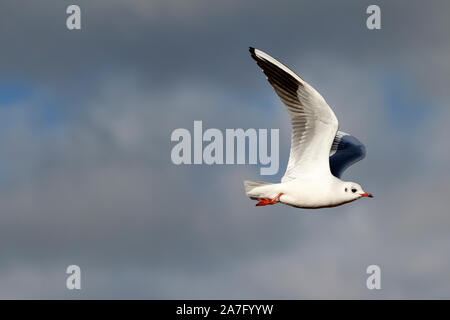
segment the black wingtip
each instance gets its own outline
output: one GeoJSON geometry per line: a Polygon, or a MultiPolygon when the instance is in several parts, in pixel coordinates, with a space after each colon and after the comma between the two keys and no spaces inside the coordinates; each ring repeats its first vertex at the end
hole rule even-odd
{"type": "Polygon", "coordinates": [[[255,59],[257,58],[255,51],[255,48],[253,47],[249,47],[249,51],[252,57],[255,59]]]}

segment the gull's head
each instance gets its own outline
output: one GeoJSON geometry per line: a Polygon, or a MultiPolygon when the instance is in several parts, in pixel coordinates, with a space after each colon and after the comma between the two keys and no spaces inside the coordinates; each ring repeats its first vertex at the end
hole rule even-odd
{"type": "Polygon", "coordinates": [[[365,192],[359,184],[352,182],[344,182],[341,188],[342,188],[341,192],[342,192],[344,198],[348,199],[348,201],[351,201],[356,200],[360,198],[365,197],[373,198],[372,194],[365,192]]]}

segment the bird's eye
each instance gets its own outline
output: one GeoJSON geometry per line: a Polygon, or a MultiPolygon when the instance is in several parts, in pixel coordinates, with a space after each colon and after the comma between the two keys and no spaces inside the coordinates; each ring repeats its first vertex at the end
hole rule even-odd
{"type": "Polygon", "coordinates": [[[352,191],[354,194],[357,190],[358,189],[352,188],[352,191]]]}
{"type": "Polygon", "coordinates": [[[345,188],[345,192],[349,191],[348,190],[348,188],[345,188]]]}

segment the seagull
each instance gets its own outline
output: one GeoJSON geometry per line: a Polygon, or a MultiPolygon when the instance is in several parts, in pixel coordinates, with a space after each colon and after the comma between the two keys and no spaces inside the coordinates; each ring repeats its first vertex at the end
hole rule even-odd
{"type": "Polygon", "coordinates": [[[365,192],[359,184],[341,180],[341,175],[347,168],[365,157],[365,147],[358,139],[347,133],[338,130],[338,121],[334,113],[322,96],[310,85],[287,67],[269,55],[260,50],[250,47],[250,53],[285,106],[291,120],[292,129],[290,154],[287,169],[280,183],[270,183],[245,180],[244,185],[247,196],[254,200],[258,200],[257,206],[264,206],[280,203],[299,208],[309,209],[335,207],[365,197],[374,197],[369,193],[365,192]]]}

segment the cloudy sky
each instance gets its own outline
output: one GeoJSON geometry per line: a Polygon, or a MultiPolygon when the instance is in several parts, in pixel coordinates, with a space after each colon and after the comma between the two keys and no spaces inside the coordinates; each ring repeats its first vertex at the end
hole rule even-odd
{"type": "Polygon", "coordinates": [[[450,160],[448,124],[450,120],[450,37],[449,2],[440,1],[234,1],[181,1],[107,0],[48,1],[2,0],[0,12],[0,298],[179,298],[288,299],[337,298],[450,298],[450,213],[448,208],[450,160]],[[308,211],[282,206],[257,207],[244,194],[242,179],[277,181],[286,167],[290,132],[289,119],[276,95],[248,53],[248,46],[258,47],[286,63],[320,92],[336,112],[341,129],[358,137],[367,146],[367,158],[350,168],[343,177],[359,183],[376,198],[364,199],[337,208],[308,211]],[[172,131],[177,128],[193,129],[193,120],[202,120],[204,128],[280,128],[280,173],[273,177],[260,177],[258,165],[200,166],[174,166],[170,159],[172,131]],[[82,291],[68,291],[65,286],[67,265],[78,264],[82,271],[82,291]],[[67,31],[65,8],[74,3],[81,7],[82,31],[67,31]],[[366,289],[366,268],[373,263],[382,267],[382,290],[366,289]],[[373,31],[366,29],[366,9],[371,3],[380,5],[382,29],[373,31]]]}

